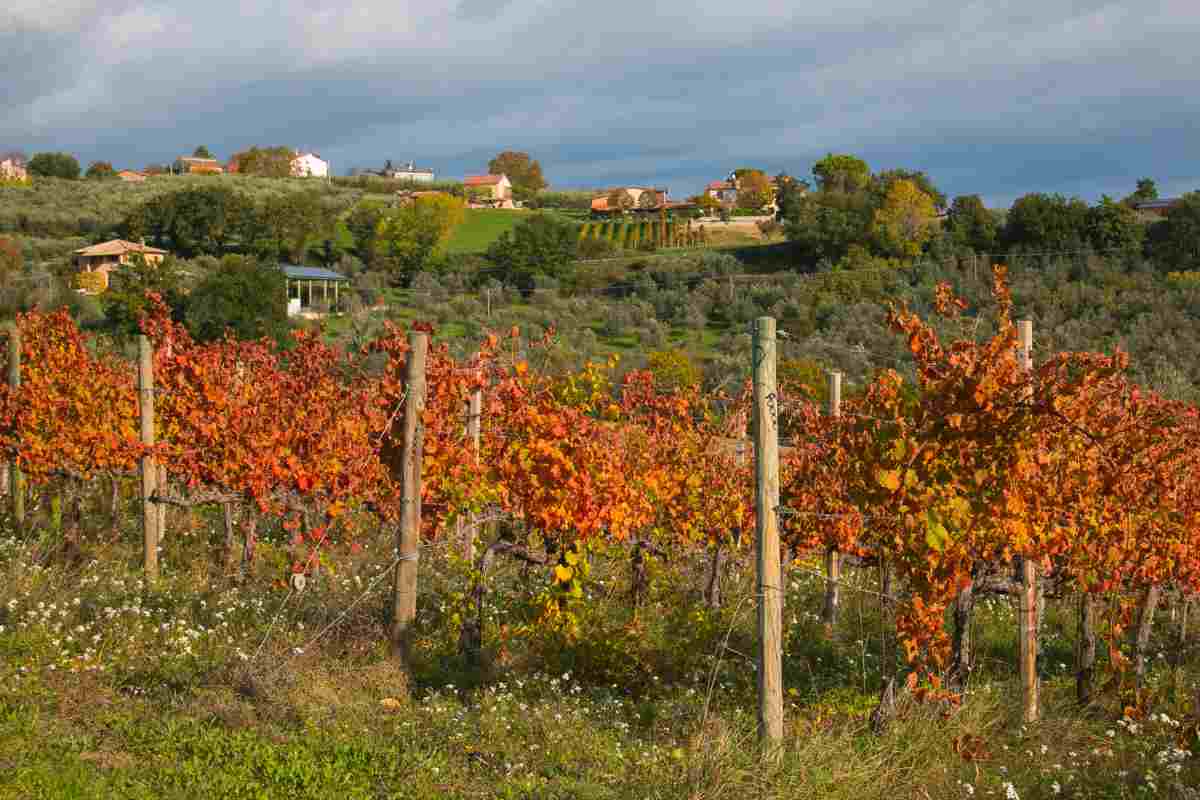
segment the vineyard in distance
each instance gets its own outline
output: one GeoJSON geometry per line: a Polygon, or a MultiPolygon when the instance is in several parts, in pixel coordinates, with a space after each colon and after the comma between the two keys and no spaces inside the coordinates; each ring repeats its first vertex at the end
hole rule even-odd
{"type": "Polygon", "coordinates": [[[5,466],[0,573],[0,797],[896,798],[1200,798],[1200,721],[1194,599],[1200,587],[1200,415],[1192,401],[1147,387],[1126,352],[1063,351],[1017,316],[1007,269],[998,266],[968,300],[947,281],[935,285],[927,313],[896,301],[866,341],[892,341],[891,364],[854,377],[789,364],[795,352],[768,317],[755,320],[741,379],[712,390],[610,359],[555,369],[556,330],[488,329],[458,353],[426,323],[387,327],[345,346],[301,330],[285,350],[266,340],[197,340],[151,295],[136,354],[86,334],[65,311],[21,313],[6,334],[7,382],[0,389],[0,446],[5,466]]]}

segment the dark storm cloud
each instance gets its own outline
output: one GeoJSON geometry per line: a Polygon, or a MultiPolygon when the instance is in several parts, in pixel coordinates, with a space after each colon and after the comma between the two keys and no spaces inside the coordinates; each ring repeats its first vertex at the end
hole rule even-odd
{"type": "Polygon", "coordinates": [[[802,174],[826,151],[858,152],[877,168],[905,165],[926,169],[951,193],[976,191],[1000,202],[1032,189],[1090,196],[1126,191],[1139,175],[1154,175],[1171,191],[1197,185],[1194,47],[1200,8],[1188,1],[1023,0],[1012,3],[856,0],[836,4],[774,0],[662,0],[653,4],[616,0],[603,4],[578,0],[362,0],[343,4],[264,2],[61,3],[49,15],[29,0],[18,0],[15,9],[0,12],[0,68],[4,73],[0,147],[61,148],[131,166],[168,159],[203,142],[223,156],[251,144],[287,144],[317,149],[338,169],[409,157],[451,176],[481,169],[499,148],[529,149],[557,185],[603,185],[629,181],[666,183],[679,196],[741,164],[802,174]]]}

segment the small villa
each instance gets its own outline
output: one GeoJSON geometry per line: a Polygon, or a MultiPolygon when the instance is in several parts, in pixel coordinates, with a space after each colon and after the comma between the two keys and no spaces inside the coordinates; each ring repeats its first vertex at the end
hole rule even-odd
{"type": "Polygon", "coordinates": [[[110,274],[121,266],[128,264],[136,257],[141,257],[149,264],[160,264],[169,251],[137,243],[116,239],[76,250],[74,254],[75,264],[80,275],[95,275],[99,277],[85,279],[81,278],[82,292],[92,294],[101,293],[109,288],[110,274]]]}

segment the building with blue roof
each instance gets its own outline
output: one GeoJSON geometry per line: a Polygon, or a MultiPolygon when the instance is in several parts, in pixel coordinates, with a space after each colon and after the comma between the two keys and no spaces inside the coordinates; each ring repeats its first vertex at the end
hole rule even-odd
{"type": "Polygon", "coordinates": [[[341,291],[349,288],[350,279],[340,273],[324,268],[284,264],[279,266],[286,279],[289,316],[305,309],[312,309],[317,302],[328,309],[337,309],[341,291]]]}

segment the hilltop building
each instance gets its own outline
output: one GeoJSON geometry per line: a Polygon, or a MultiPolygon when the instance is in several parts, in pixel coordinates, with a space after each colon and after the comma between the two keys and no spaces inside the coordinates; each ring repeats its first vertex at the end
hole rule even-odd
{"type": "Polygon", "coordinates": [[[291,162],[291,174],[295,177],[329,177],[329,164],[316,153],[297,151],[291,162]]]}
{"type": "Polygon", "coordinates": [[[469,204],[474,207],[514,208],[511,182],[506,175],[487,175],[467,176],[464,180],[464,186],[466,190],[469,204]]]}

